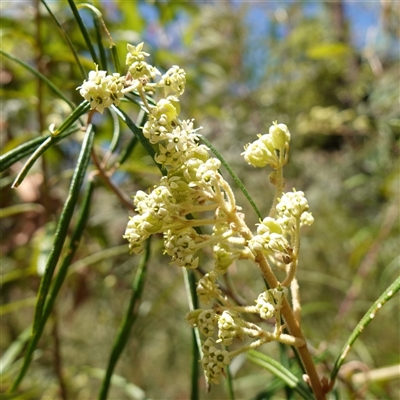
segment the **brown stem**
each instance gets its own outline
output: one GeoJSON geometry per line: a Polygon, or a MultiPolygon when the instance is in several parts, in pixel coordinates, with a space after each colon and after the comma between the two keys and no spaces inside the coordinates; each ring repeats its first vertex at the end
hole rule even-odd
{"type": "MultiPolygon", "coordinates": [[[[301,359],[306,372],[309,378],[309,382],[317,400],[324,400],[326,397],[310,353],[307,347],[307,343],[302,346],[296,348],[301,359]]],[[[287,328],[292,336],[301,339],[306,343],[306,340],[292,309],[285,298],[282,304],[281,314],[285,321],[287,328]]],[[[264,256],[261,253],[256,255],[256,261],[259,265],[265,279],[271,288],[276,288],[279,283],[267,262],[264,256]]]]}
{"type": "Polygon", "coordinates": [[[100,162],[93,148],[91,154],[92,155],[92,159],[98,171],[99,175],[103,180],[108,187],[114,192],[126,208],[131,209],[129,210],[134,210],[134,207],[129,197],[116,186],[108,174],[102,167],[100,162]]]}

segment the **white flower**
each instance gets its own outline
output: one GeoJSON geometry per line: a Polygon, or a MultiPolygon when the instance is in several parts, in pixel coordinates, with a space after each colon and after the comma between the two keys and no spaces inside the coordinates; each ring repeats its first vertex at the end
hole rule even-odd
{"type": "Polygon", "coordinates": [[[144,42],[141,42],[136,46],[129,44],[127,44],[127,48],[128,52],[126,58],[126,65],[130,65],[135,62],[140,61],[144,61],[145,57],[149,56],[149,53],[142,51],[144,46],[144,42]]]}
{"type": "Polygon", "coordinates": [[[225,346],[229,346],[232,342],[234,338],[242,339],[243,334],[240,325],[240,321],[239,317],[237,313],[229,310],[225,310],[219,318],[218,321],[218,336],[219,340],[216,342],[222,342],[225,346]]]}
{"type": "Polygon", "coordinates": [[[260,168],[269,165],[276,169],[279,161],[274,148],[271,141],[271,136],[267,134],[268,135],[259,135],[259,139],[245,146],[245,152],[241,153],[244,157],[247,163],[255,167],[259,167],[260,168]]]}
{"type": "Polygon", "coordinates": [[[184,91],[186,82],[186,74],[184,70],[178,66],[174,65],[162,76],[161,80],[157,83],[157,87],[163,87],[165,95],[166,96],[172,93],[177,96],[182,95],[184,91]]]}
{"type": "Polygon", "coordinates": [[[197,285],[196,291],[200,301],[205,304],[209,303],[218,296],[222,295],[221,289],[220,291],[219,286],[216,282],[218,276],[215,271],[211,271],[203,276],[199,281],[197,285]]]}
{"type": "Polygon", "coordinates": [[[215,328],[216,319],[216,315],[214,311],[211,309],[207,309],[209,310],[204,310],[199,314],[197,324],[199,328],[199,331],[205,336],[210,337],[213,335],[215,328]]]}
{"type": "Polygon", "coordinates": [[[300,191],[295,191],[289,192],[283,194],[278,203],[276,209],[281,217],[289,217],[300,218],[304,212],[308,211],[309,207],[307,200],[305,197],[304,192],[300,191]]]}
{"type": "Polygon", "coordinates": [[[266,319],[268,319],[274,316],[275,312],[276,312],[275,307],[270,300],[268,291],[265,291],[259,295],[256,301],[256,306],[261,318],[266,319]]]}
{"type": "Polygon", "coordinates": [[[123,92],[125,79],[117,73],[108,76],[106,71],[99,71],[96,64],[96,70],[90,72],[87,80],[84,81],[82,85],[77,88],[80,92],[81,96],[85,98],[90,104],[92,110],[95,109],[103,115],[104,109],[112,105],[112,104],[119,105],[120,101],[123,96],[123,92]]]}
{"type": "Polygon", "coordinates": [[[292,258],[292,249],[289,243],[283,234],[283,230],[280,224],[280,220],[275,220],[267,216],[258,226],[257,231],[258,235],[255,235],[249,242],[250,249],[254,252],[260,251],[267,255],[279,255],[285,263],[290,263],[292,258]]]}
{"type": "Polygon", "coordinates": [[[231,361],[230,355],[228,351],[219,349],[215,346],[215,342],[212,338],[208,338],[204,343],[202,347],[203,355],[201,362],[206,375],[207,380],[216,384],[220,383],[221,376],[223,373],[225,366],[229,365],[231,361]]]}
{"type": "Polygon", "coordinates": [[[164,233],[164,242],[165,252],[171,256],[174,263],[178,266],[192,269],[197,268],[199,262],[199,258],[194,256],[197,250],[195,240],[198,235],[193,228],[188,227],[177,231],[168,230],[168,231],[164,233]]]}
{"type": "MultiPolygon", "coordinates": [[[[144,42],[143,42],[135,46],[127,43],[127,48],[128,52],[126,58],[126,65],[129,65],[128,69],[132,79],[137,80],[142,79],[143,83],[147,83],[150,79],[154,79],[157,75],[161,75],[159,71],[154,67],[149,64],[145,61],[145,57],[149,56],[149,53],[143,51],[144,42]]],[[[136,82],[131,88],[132,90],[140,82],[136,82]]]]}
{"type": "Polygon", "coordinates": [[[157,69],[146,62],[144,61],[135,61],[130,65],[128,69],[132,79],[137,80],[144,78],[143,82],[147,83],[150,79],[155,79],[156,76],[161,74],[160,73],[157,69]]]}

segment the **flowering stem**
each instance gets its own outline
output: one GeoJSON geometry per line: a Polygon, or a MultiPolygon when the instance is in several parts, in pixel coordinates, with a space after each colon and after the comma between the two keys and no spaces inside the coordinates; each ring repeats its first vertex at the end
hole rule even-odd
{"type": "Polygon", "coordinates": [[[141,99],[143,102],[149,113],[151,112],[151,109],[146,98],[144,91],[142,86],[138,86],[140,87],[137,89],[141,99]]]}
{"type": "MultiPolygon", "coordinates": [[[[278,204],[278,200],[279,198],[282,194],[284,186],[283,169],[282,164],[280,163],[276,171],[276,184],[275,182],[276,187],[274,199],[270,209],[269,216],[270,217],[275,217],[276,215],[276,205],[278,204]]],[[[280,157],[281,159],[281,154],[280,157]]]]}
{"type": "Polygon", "coordinates": [[[101,177],[106,184],[117,196],[120,200],[124,206],[130,210],[134,210],[134,208],[131,201],[128,196],[119,189],[110,178],[107,172],[103,169],[95,151],[92,148],[91,153],[92,159],[98,171],[99,176],[101,177]]]}
{"type": "MultiPolygon", "coordinates": [[[[285,298],[282,304],[281,313],[285,321],[287,327],[291,335],[299,339],[304,341],[304,345],[298,347],[298,352],[310,381],[310,384],[317,399],[322,400],[326,398],[318,375],[313,361],[308,349],[303,333],[292,309],[285,298]]],[[[260,252],[256,257],[256,261],[259,265],[263,275],[268,284],[272,288],[277,287],[279,283],[272,271],[265,258],[260,252]]]]}

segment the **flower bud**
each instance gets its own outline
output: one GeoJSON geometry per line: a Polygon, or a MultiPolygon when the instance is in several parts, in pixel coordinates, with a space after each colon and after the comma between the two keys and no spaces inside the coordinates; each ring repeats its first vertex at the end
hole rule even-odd
{"type": "Polygon", "coordinates": [[[286,125],[284,124],[277,124],[275,121],[273,125],[269,128],[269,132],[271,136],[271,141],[274,147],[275,148],[280,150],[284,149],[286,144],[288,144],[290,140],[290,133],[286,125]]]}

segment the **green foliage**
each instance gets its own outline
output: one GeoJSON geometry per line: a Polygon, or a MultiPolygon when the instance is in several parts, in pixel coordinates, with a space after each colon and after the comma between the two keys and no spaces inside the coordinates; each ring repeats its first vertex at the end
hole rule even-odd
{"type": "MultiPolygon", "coordinates": [[[[336,394],[343,399],[363,392],[371,398],[398,398],[400,391],[397,377],[387,376],[361,387],[353,377],[355,371],[398,365],[398,301],[389,302],[370,324],[363,316],[398,276],[398,245],[399,161],[400,116],[398,104],[399,61],[371,43],[361,50],[336,28],[328,8],[309,18],[299,3],[286,6],[283,20],[269,14],[270,35],[254,38],[245,18],[253,4],[167,2],[93,2],[88,5],[72,2],[36,2],[32,5],[6,6],[2,15],[2,58],[1,204],[2,300],[0,329],[2,358],[1,394],[13,386],[21,398],[107,398],[129,399],[148,398],[290,398],[291,389],[304,398],[311,397],[291,350],[283,354],[282,365],[277,363],[280,349],[271,347],[269,356],[253,352],[248,359],[270,372],[262,372],[240,357],[229,373],[231,388],[215,387],[207,394],[198,368],[199,334],[191,331],[182,319],[188,308],[183,281],[191,292],[198,276],[190,274],[183,279],[178,269],[168,266],[157,239],[142,261],[127,254],[128,247],[122,237],[132,206],[129,195],[152,186],[163,172],[153,165],[154,150],[141,133],[146,118],[140,97],[129,94],[127,102],[100,115],[89,114],[95,130],[86,129],[89,107],[75,91],[95,62],[110,72],[126,72],[118,55],[125,54],[126,42],[137,44],[149,36],[155,63],[166,69],[176,63],[187,71],[187,89],[181,101],[182,115],[195,118],[203,127],[202,136],[238,175],[232,174],[232,187],[246,188],[237,198],[254,224],[267,212],[274,195],[266,178],[238,157],[245,143],[264,133],[273,120],[283,121],[294,130],[286,187],[306,190],[316,222],[303,239],[299,277],[303,305],[303,328],[324,376],[337,377],[336,394]],[[351,352],[332,367],[347,340],[355,342],[351,352]],[[38,269],[40,257],[46,257],[44,276],[38,269]],[[173,35],[173,46],[166,46],[162,39],[173,35]],[[365,331],[359,336],[349,336],[356,327],[365,331]],[[147,267],[145,291],[141,280],[147,267]],[[32,299],[39,294],[35,312],[32,299]],[[283,36],[278,33],[280,27],[288,30],[283,36]],[[52,247],[45,249],[50,235],[52,247]]],[[[237,268],[224,283],[245,298],[255,298],[264,283],[253,269],[237,268]]],[[[399,17],[394,7],[390,19],[383,4],[384,38],[398,42],[393,32],[399,17]]],[[[205,255],[202,261],[205,269],[211,262],[205,255]]],[[[197,308],[192,292],[191,307],[197,308]]]]}

